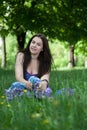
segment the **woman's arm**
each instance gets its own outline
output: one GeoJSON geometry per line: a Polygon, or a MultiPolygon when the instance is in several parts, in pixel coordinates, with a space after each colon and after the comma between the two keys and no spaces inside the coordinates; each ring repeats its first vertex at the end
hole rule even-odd
{"type": "Polygon", "coordinates": [[[20,52],[20,54],[19,52],[16,58],[15,69],[15,74],[16,80],[21,82],[24,81],[23,74],[23,64],[24,58],[24,54],[20,52]]]}
{"type": "Polygon", "coordinates": [[[49,84],[50,73],[48,73],[44,75],[41,77],[41,83],[39,85],[38,90],[41,90],[39,91],[44,90],[46,89],[48,84],[49,84]]]}
{"type": "Polygon", "coordinates": [[[31,87],[31,83],[30,82],[25,80],[23,74],[23,66],[24,58],[24,54],[21,52],[19,52],[16,59],[15,68],[15,74],[16,80],[25,84],[28,89],[32,88],[31,87]]]}

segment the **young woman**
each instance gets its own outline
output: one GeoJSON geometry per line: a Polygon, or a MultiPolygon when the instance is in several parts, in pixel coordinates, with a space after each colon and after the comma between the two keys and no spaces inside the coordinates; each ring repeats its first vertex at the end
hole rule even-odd
{"type": "MultiPolygon", "coordinates": [[[[51,70],[52,58],[48,43],[48,41],[44,35],[42,34],[36,34],[30,39],[26,48],[22,51],[21,51],[17,54],[15,66],[15,75],[17,82],[13,83],[9,89],[7,90],[6,91],[7,96],[12,95],[12,92],[14,96],[16,92],[14,92],[20,89],[21,89],[23,93],[23,89],[26,89],[30,91],[33,91],[35,96],[36,96],[36,92],[38,92],[41,94],[38,96],[42,97],[42,95],[50,96],[48,95],[50,95],[52,91],[50,87],[48,86],[49,82],[50,72],[51,70]],[[35,88],[35,83],[36,81],[38,85],[35,88]],[[29,80],[32,76],[33,79],[29,80]]],[[[19,96],[21,94],[20,92],[19,96]]]]}

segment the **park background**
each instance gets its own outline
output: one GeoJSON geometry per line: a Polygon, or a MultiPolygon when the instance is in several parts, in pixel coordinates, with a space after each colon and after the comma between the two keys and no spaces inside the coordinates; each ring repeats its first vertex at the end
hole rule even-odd
{"type": "Polygon", "coordinates": [[[23,130],[21,129],[30,130],[61,130],[87,130],[87,68],[87,9],[87,1],[75,0],[15,0],[1,0],[0,3],[0,130],[23,130]],[[11,85],[11,83],[15,81],[14,66],[17,52],[25,47],[28,41],[32,35],[37,33],[44,33],[48,39],[50,48],[52,53],[54,62],[52,66],[52,70],[50,80],[50,85],[53,91],[53,98],[49,99],[44,98],[43,100],[38,100],[34,98],[28,98],[25,93],[24,97],[15,98],[13,101],[9,102],[6,98],[4,91],[6,89],[11,85]],[[71,87],[74,91],[73,95],[69,95],[68,91],[58,95],[56,93],[57,90],[62,88],[71,89],[71,87]]]}

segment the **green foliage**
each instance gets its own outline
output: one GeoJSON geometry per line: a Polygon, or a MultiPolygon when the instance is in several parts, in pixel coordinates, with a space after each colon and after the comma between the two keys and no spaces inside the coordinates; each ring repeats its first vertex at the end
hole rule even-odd
{"type": "Polygon", "coordinates": [[[68,56],[66,49],[64,48],[65,47],[60,44],[62,43],[58,41],[54,41],[54,43],[50,43],[50,45],[49,43],[51,51],[53,58],[53,69],[58,69],[56,68],[67,66],[68,62],[67,60],[68,56]]]}
{"type": "Polygon", "coordinates": [[[76,66],[79,67],[77,66],[81,67],[84,66],[85,58],[85,56],[80,54],[76,55],[76,66]]]}
{"type": "Polygon", "coordinates": [[[87,56],[87,40],[83,39],[85,40],[78,41],[75,47],[75,53],[78,54],[84,54],[82,55],[87,56]]]}
{"type": "Polygon", "coordinates": [[[9,87],[11,83],[15,81],[14,74],[15,73],[11,70],[4,70],[0,69],[0,81],[1,85],[0,90],[0,117],[1,115],[0,122],[0,129],[3,130],[28,130],[26,129],[35,130],[45,130],[43,129],[50,130],[86,130],[87,128],[87,81],[87,70],[85,69],[76,69],[68,70],[52,71],[51,75],[50,84],[51,88],[52,86],[53,92],[53,98],[48,99],[38,100],[34,98],[29,98],[25,95],[22,97],[16,98],[10,102],[7,101],[4,93],[4,89],[9,87]],[[55,95],[55,91],[59,89],[64,87],[68,88],[66,87],[74,88],[74,93],[72,96],[62,95],[58,96],[54,96],[55,95]]]}
{"type": "Polygon", "coordinates": [[[10,55],[14,55],[15,52],[16,54],[17,50],[17,44],[16,37],[9,34],[7,38],[6,36],[6,49],[8,54],[10,55]]]}
{"type": "MultiPolygon", "coordinates": [[[[74,44],[82,38],[86,38],[87,28],[86,24],[87,18],[86,12],[87,2],[86,0],[82,1],[80,0],[75,1],[71,0],[72,1],[66,0],[43,0],[29,0],[31,1],[25,0],[2,0],[0,3],[1,13],[0,11],[1,21],[1,27],[8,28],[6,29],[10,32],[16,32],[17,34],[17,27],[20,26],[18,27],[22,26],[24,29],[26,31],[31,30],[29,31],[36,32],[43,32],[47,35],[52,38],[57,38],[61,40],[68,41],[69,44],[74,44]]],[[[22,29],[21,31],[23,31],[22,29]]]]}
{"type": "MultiPolygon", "coordinates": [[[[0,15],[0,36],[7,36],[9,33],[18,35],[19,34],[22,32],[28,32],[28,31],[36,33],[43,33],[51,39],[58,39],[64,43],[63,46],[75,45],[76,49],[76,54],[79,52],[83,53],[81,57],[83,57],[83,55],[84,53],[86,57],[87,56],[86,43],[85,41],[87,40],[87,23],[86,25],[87,19],[87,0],[82,1],[82,0],[57,0],[32,0],[1,0],[0,3],[0,10],[1,8],[0,15]],[[80,42],[79,41],[84,41],[83,42],[78,43],[80,42]]],[[[60,56],[58,53],[57,56],[54,53],[55,64],[55,68],[59,67],[60,66],[62,67],[67,65],[67,53],[64,48],[64,53],[60,52],[60,56]]],[[[14,57],[11,56],[7,53],[7,61],[14,61],[14,57]],[[11,58],[12,57],[12,60],[10,60],[11,58]]],[[[11,46],[12,50],[12,56],[14,52],[15,51],[16,53],[16,49],[11,46]]],[[[83,61],[78,60],[77,66],[78,64],[83,65],[83,61]]],[[[15,42],[13,42],[12,41],[13,47],[15,42]]],[[[8,52],[10,52],[9,48],[7,51],[8,52]]]]}
{"type": "Polygon", "coordinates": [[[6,56],[7,64],[7,68],[10,67],[8,68],[13,68],[15,63],[16,55],[18,50],[17,45],[16,37],[11,35],[8,35],[8,37],[6,37],[6,56]]]}

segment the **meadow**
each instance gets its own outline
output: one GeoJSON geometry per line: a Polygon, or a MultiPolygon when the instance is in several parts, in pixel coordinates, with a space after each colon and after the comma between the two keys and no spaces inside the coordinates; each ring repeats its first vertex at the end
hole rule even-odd
{"type": "Polygon", "coordinates": [[[15,81],[14,70],[12,69],[1,69],[0,67],[0,130],[48,130],[86,130],[87,128],[87,69],[81,68],[80,69],[76,68],[72,69],[52,70],[50,80],[50,85],[53,91],[52,98],[44,98],[40,100],[39,100],[35,98],[30,98],[26,96],[26,92],[24,96],[14,98],[13,100],[9,102],[6,98],[4,91],[4,89],[8,88],[11,84],[11,83],[15,81]],[[71,95],[67,94],[69,93],[63,93],[59,95],[55,93],[57,92],[55,91],[62,88],[73,88],[75,92],[71,95]]]}

